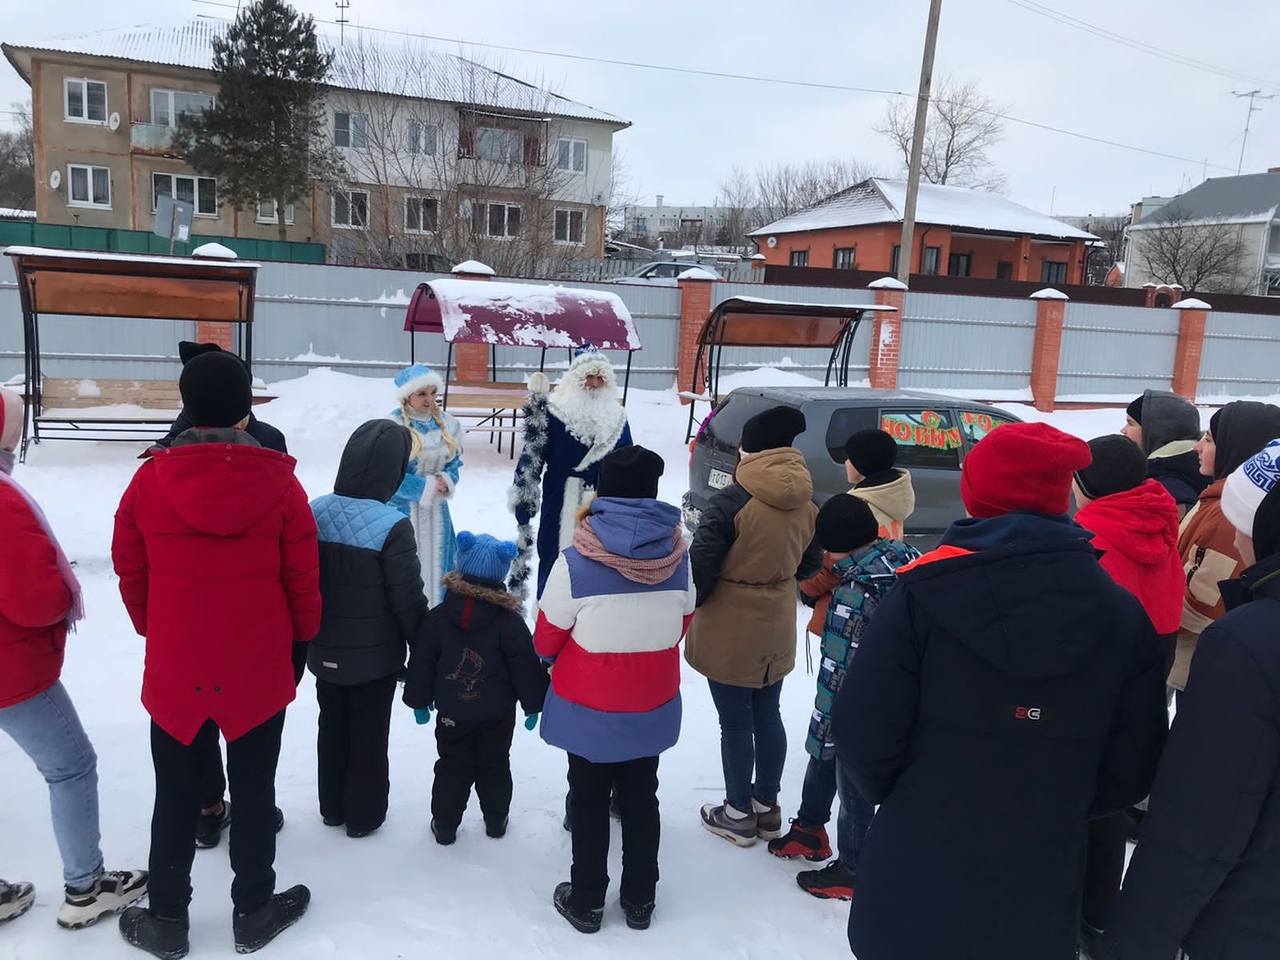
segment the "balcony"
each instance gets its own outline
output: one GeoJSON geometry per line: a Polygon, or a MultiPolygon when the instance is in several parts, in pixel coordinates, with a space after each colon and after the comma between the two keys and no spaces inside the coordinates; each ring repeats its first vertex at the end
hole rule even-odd
{"type": "Polygon", "coordinates": [[[174,128],[167,125],[150,123],[134,122],[131,126],[130,142],[131,152],[165,156],[176,156],[173,145],[174,128]]]}

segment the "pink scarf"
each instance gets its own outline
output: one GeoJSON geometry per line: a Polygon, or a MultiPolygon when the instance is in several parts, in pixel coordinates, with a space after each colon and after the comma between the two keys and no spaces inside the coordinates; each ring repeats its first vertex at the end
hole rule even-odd
{"type": "Polygon", "coordinates": [[[687,544],[681,536],[678,527],[673,531],[673,551],[668,556],[654,559],[637,559],[608,552],[594,532],[588,519],[584,519],[574,532],[573,545],[583,557],[598,562],[615,570],[630,581],[648,585],[655,585],[663,582],[671,576],[687,551],[687,544]]]}
{"type": "Polygon", "coordinates": [[[69,561],[41,508],[26,490],[4,471],[0,469],[0,481],[13,487],[29,506],[54,549],[59,572],[72,597],[72,603],[66,617],[67,627],[74,631],[75,624],[84,617],[84,610],[81,586],[72,569],[69,561]]]}

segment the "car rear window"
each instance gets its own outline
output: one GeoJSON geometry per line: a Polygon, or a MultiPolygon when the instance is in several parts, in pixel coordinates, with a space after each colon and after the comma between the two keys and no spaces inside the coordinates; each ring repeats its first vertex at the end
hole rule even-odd
{"type": "Polygon", "coordinates": [[[870,406],[841,408],[835,409],[831,414],[826,435],[825,443],[832,461],[843,464],[846,458],[845,448],[847,439],[855,433],[877,427],[877,408],[870,406]]]}
{"type": "Polygon", "coordinates": [[[971,444],[975,444],[982,439],[998,426],[1016,422],[1012,419],[980,410],[959,410],[960,424],[962,431],[971,444]]]}
{"type": "Polygon", "coordinates": [[[953,421],[953,412],[945,408],[925,408],[918,406],[881,408],[881,428],[890,434],[899,445],[897,465],[904,468],[921,467],[930,468],[959,469],[959,453],[963,443],[960,429],[953,421]]]}
{"type": "Polygon", "coordinates": [[[732,393],[721,402],[705,425],[703,434],[715,448],[723,452],[735,452],[740,442],[743,428],[747,420],[763,410],[779,404],[761,397],[746,394],[732,393]]]}

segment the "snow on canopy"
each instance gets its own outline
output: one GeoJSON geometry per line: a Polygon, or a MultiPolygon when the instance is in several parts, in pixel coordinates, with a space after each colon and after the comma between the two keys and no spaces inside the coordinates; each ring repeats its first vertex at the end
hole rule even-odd
{"type": "Polygon", "coordinates": [[[450,343],[479,343],[509,346],[571,349],[584,344],[592,344],[604,350],[636,351],[642,347],[630,313],[621,298],[612,293],[562,287],[494,281],[476,281],[445,278],[420,284],[407,311],[405,330],[413,332],[441,332],[450,343]]]}

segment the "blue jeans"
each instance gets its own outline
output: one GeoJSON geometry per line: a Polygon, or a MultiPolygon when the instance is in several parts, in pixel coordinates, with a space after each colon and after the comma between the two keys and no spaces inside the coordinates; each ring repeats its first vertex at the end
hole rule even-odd
{"type": "Polygon", "coordinates": [[[32,760],[48,784],[53,827],[63,863],[64,882],[69,889],[85,890],[104,872],[100,843],[96,755],[65,689],[60,681],[41,694],[0,710],[0,729],[9,734],[32,760]]]}
{"type": "Polygon", "coordinates": [[[781,679],[770,686],[760,689],[732,686],[709,681],[711,695],[718,714],[721,731],[721,749],[727,802],[740,811],[750,812],[752,797],[772,806],[777,802],[787,749],[787,739],[780,711],[781,679]]]}
{"type": "Polygon", "coordinates": [[[826,826],[830,819],[834,800],[838,793],[840,805],[837,820],[837,853],[839,861],[849,872],[855,872],[865,836],[868,830],[875,812],[874,806],[863,799],[844,769],[835,759],[823,761],[810,756],[803,784],[800,808],[796,819],[800,825],[813,829],[826,826]]]}

